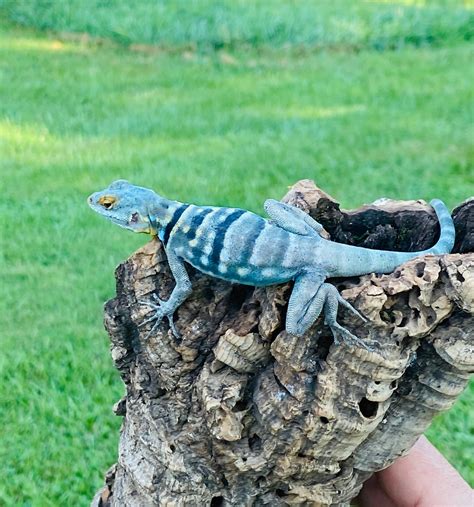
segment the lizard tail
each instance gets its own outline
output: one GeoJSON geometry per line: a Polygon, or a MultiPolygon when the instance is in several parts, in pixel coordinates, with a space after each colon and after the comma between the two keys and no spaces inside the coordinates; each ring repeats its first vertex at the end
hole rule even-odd
{"type": "Polygon", "coordinates": [[[429,254],[437,255],[450,253],[454,245],[455,235],[455,230],[453,221],[450,212],[444,203],[438,199],[434,199],[429,203],[434,209],[440,225],[440,235],[438,240],[435,245],[426,250],[413,252],[386,252],[387,255],[382,261],[381,269],[377,270],[377,265],[373,271],[385,273],[393,271],[397,267],[407,261],[417,257],[429,254]]]}
{"type": "Polygon", "coordinates": [[[335,248],[333,243],[327,252],[330,260],[330,268],[327,272],[332,276],[353,276],[371,273],[390,273],[400,265],[409,260],[423,255],[432,254],[436,255],[449,253],[453,248],[455,237],[455,230],[453,221],[449,211],[446,206],[442,201],[436,199],[431,201],[431,205],[435,210],[440,226],[440,236],[435,245],[428,249],[422,251],[412,252],[402,252],[370,249],[338,244],[335,248]]]}
{"type": "Polygon", "coordinates": [[[445,204],[440,199],[433,199],[430,203],[435,210],[440,226],[440,237],[436,244],[431,248],[425,251],[425,253],[438,254],[443,254],[450,253],[454,245],[455,237],[455,227],[450,213],[445,204]]]}

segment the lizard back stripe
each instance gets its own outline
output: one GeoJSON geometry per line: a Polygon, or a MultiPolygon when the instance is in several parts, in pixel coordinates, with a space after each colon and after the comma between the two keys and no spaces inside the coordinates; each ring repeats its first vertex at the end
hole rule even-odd
{"type": "Polygon", "coordinates": [[[247,211],[241,210],[237,210],[227,216],[220,226],[218,232],[215,237],[212,248],[210,259],[211,264],[217,266],[219,262],[222,249],[224,245],[224,238],[227,231],[231,224],[240,218],[247,211]]]}
{"type": "Polygon", "coordinates": [[[293,241],[293,236],[281,228],[272,224],[259,220],[258,225],[259,234],[255,237],[253,247],[245,261],[249,264],[258,268],[273,266],[282,266],[287,250],[292,247],[293,241]]]}
{"type": "Polygon", "coordinates": [[[243,257],[242,261],[249,264],[252,264],[251,260],[254,254],[259,251],[257,241],[260,236],[264,230],[266,226],[266,221],[259,219],[254,222],[253,226],[246,239],[248,249],[245,257],[243,257]]]}
{"type": "Polygon", "coordinates": [[[213,211],[212,207],[201,209],[193,216],[191,220],[189,233],[187,235],[187,239],[190,241],[195,239],[197,231],[207,215],[213,211]]]}
{"type": "Polygon", "coordinates": [[[163,243],[166,248],[172,230],[181,216],[188,207],[188,205],[187,204],[183,204],[175,210],[172,217],[170,221],[166,226],[164,232],[163,239],[163,243]]]}

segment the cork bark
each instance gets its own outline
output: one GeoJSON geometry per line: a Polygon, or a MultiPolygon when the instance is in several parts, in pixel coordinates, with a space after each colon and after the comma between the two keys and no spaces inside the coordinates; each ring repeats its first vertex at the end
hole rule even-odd
{"type": "MultiPolygon", "coordinates": [[[[407,452],[437,414],[450,408],[467,384],[474,369],[474,200],[468,200],[453,211],[457,235],[455,254],[420,257],[397,268],[393,273],[331,280],[347,300],[369,319],[365,324],[341,307],[338,320],[373,348],[373,352],[336,343],[321,317],[301,339],[285,333],[285,311],[292,283],[268,288],[245,287],[210,278],[190,268],[193,290],[191,297],[177,310],[175,322],[183,338],[173,338],[166,321],[145,341],[149,327],[138,328],[148,310],[137,302],[156,293],[166,300],[174,285],[161,244],[153,239],[116,269],[117,296],[105,305],[105,325],[110,337],[112,358],[126,387],[126,395],[113,408],[123,418],[117,462],[107,473],[105,484],[92,501],[94,506],[175,506],[346,505],[357,495],[365,480],[407,452]]],[[[309,181],[298,182],[284,198],[320,221],[333,241],[389,250],[413,251],[425,249],[436,242],[440,230],[433,210],[422,201],[380,201],[349,212],[309,181]]]]}

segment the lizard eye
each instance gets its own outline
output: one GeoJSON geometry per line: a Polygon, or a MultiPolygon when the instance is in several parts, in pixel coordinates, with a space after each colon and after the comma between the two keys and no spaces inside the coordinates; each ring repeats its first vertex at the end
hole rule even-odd
{"type": "Polygon", "coordinates": [[[102,196],[98,201],[98,203],[104,207],[105,209],[109,209],[115,204],[117,200],[115,197],[109,196],[102,196]]]}

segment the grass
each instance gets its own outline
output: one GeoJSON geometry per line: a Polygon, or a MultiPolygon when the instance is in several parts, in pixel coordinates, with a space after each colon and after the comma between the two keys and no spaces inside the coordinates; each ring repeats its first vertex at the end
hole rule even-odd
{"type": "Polygon", "coordinates": [[[264,45],[318,47],[336,46],[365,47],[381,50],[396,47],[445,44],[449,41],[471,40],[474,36],[474,13],[468,7],[471,0],[402,0],[397,2],[369,0],[362,1],[342,0],[311,2],[296,0],[177,0],[170,2],[159,0],[142,0],[138,2],[125,2],[121,0],[77,0],[70,2],[0,0],[0,5],[8,10],[10,18],[19,23],[44,29],[80,32],[114,39],[122,44],[141,43],[161,44],[167,46],[186,45],[202,49],[245,46],[258,47],[264,45]]]}
{"type": "MultiPolygon", "coordinates": [[[[102,481],[103,472],[115,461],[120,420],[112,415],[111,406],[122,395],[122,384],[109,359],[107,338],[102,326],[102,303],[114,294],[113,268],[147,239],[112,226],[90,212],[84,198],[119,176],[152,188],[169,197],[192,202],[240,206],[259,211],[265,197],[280,198],[288,185],[301,178],[311,178],[348,208],[384,196],[402,199],[442,197],[451,207],[474,193],[472,129],[472,46],[466,42],[391,51],[300,51],[293,49],[239,47],[218,51],[161,50],[67,40],[13,24],[5,19],[0,24],[0,172],[2,195],[0,202],[0,321],[2,354],[0,358],[0,411],[2,480],[0,484],[0,504],[33,506],[86,505],[102,481]]],[[[427,434],[470,483],[474,484],[472,403],[474,395],[472,384],[451,412],[437,419],[427,434]]],[[[47,28],[84,30],[78,25],[52,25],[47,28]]],[[[35,2],[18,2],[18,9],[34,8],[35,2]]],[[[45,15],[64,3],[49,2],[45,15]]],[[[92,8],[89,14],[91,26],[98,22],[92,8]]]]}

